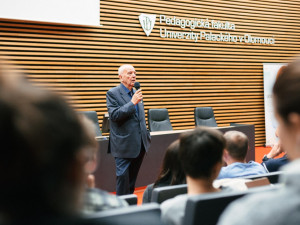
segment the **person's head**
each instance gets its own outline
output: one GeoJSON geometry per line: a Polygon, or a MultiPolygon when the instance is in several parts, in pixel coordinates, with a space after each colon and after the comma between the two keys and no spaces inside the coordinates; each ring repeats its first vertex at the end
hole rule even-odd
{"type": "Polygon", "coordinates": [[[274,101],[275,115],[278,121],[279,125],[278,127],[280,140],[283,147],[288,154],[290,159],[300,158],[300,97],[300,62],[299,60],[292,63],[280,70],[280,75],[278,75],[273,88],[274,101]]]}
{"type": "Polygon", "coordinates": [[[179,159],[179,140],[177,140],[172,143],[171,143],[167,149],[164,157],[162,166],[161,171],[154,185],[155,186],[159,184],[159,183],[163,183],[167,181],[170,181],[169,185],[174,185],[181,184],[185,183],[185,175],[179,159]]]}
{"type": "Polygon", "coordinates": [[[221,168],[222,164],[222,158],[223,152],[225,145],[225,140],[221,132],[217,130],[211,128],[207,128],[199,127],[192,131],[184,133],[180,137],[180,144],[179,157],[186,176],[195,179],[204,179],[212,181],[217,177],[221,168]]]}
{"type": "Polygon", "coordinates": [[[39,214],[48,214],[65,215],[75,213],[79,205],[80,193],[83,189],[85,180],[84,165],[86,161],[84,151],[86,135],[77,115],[68,105],[63,99],[49,92],[36,88],[24,79],[12,80],[2,69],[0,72],[0,138],[1,146],[0,169],[0,184],[1,188],[0,197],[0,213],[8,218],[15,219],[21,217],[26,217],[35,216],[39,214]]]}
{"type": "Polygon", "coordinates": [[[247,154],[248,148],[248,138],[244,133],[237,131],[229,131],[224,134],[224,137],[226,141],[226,146],[224,152],[224,158],[223,156],[224,161],[228,164],[230,162],[244,162],[247,154]]]}
{"type": "Polygon", "coordinates": [[[120,66],[118,70],[119,77],[121,82],[124,86],[130,90],[131,90],[134,85],[134,84],[136,80],[136,72],[133,66],[129,64],[125,64],[121,66],[120,66]]]}

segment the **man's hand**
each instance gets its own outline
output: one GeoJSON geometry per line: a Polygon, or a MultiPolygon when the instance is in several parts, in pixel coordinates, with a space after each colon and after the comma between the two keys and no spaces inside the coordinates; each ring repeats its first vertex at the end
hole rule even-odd
{"type": "Polygon", "coordinates": [[[270,152],[267,154],[267,158],[273,158],[279,155],[279,154],[283,152],[283,150],[281,145],[278,141],[278,143],[274,145],[270,152]]]}
{"type": "Polygon", "coordinates": [[[143,98],[142,94],[141,90],[142,92],[142,89],[140,89],[135,92],[135,93],[132,97],[131,102],[135,105],[139,103],[143,98]]]}

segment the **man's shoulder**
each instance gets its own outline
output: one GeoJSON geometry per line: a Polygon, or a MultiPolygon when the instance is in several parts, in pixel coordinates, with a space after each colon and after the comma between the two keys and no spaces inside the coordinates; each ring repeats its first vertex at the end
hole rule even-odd
{"type": "Polygon", "coordinates": [[[183,217],[185,212],[186,203],[188,199],[188,195],[186,194],[182,195],[179,195],[174,198],[167,200],[161,204],[162,218],[163,222],[167,223],[165,224],[170,224],[177,225],[182,224],[183,217]]]}
{"type": "Polygon", "coordinates": [[[256,162],[252,161],[251,160],[248,164],[249,167],[252,168],[259,169],[265,171],[264,167],[260,164],[256,162]]]}
{"type": "Polygon", "coordinates": [[[184,204],[184,202],[186,202],[188,198],[188,195],[186,194],[181,194],[183,195],[179,195],[173,198],[169,199],[165,201],[161,204],[161,209],[163,210],[167,210],[171,208],[178,208],[178,206],[183,206],[184,204]]]}
{"type": "Polygon", "coordinates": [[[246,163],[234,162],[236,163],[233,163],[229,165],[225,166],[221,168],[221,172],[225,172],[223,173],[230,171],[242,168],[246,166],[246,163]]]}
{"type": "Polygon", "coordinates": [[[252,161],[250,161],[246,164],[258,165],[262,165],[256,162],[251,160],[252,161]]]}
{"type": "Polygon", "coordinates": [[[117,86],[116,86],[108,90],[107,92],[115,93],[120,91],[120,87],[122,86],[119,85],[117,86]]]}
{"type": "Polygon", "coordinates": [[[233,225],[242,224],[270,224],[265,221],[275,221],[271,224],[285,224],[280,222],[287,220],[287,214],[297,215],[299,219],[299,213],[295,213],[300,204],[298,197],[291,201],[287,201],[293,196],[293,192],[290,192],[286,189],[269,192],[266,192],[249,195],[235,201],[228,207],[222,215],[219,221],[218,225],[225,225],[229,224],[233,225]],[[266,213],[266,210],[271,212],[273,213],[266,213]]]}

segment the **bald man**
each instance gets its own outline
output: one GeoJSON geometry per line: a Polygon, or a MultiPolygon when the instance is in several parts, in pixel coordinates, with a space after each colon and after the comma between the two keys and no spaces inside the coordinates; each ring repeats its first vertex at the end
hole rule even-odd
{"type": "Polygon", "coordinates": [[[120,85],[109,90],[106,95],[106,99],[110,122],[110,130],[109,151],[115,159],[117,183],[116,188],[117,195],[133,194],[135,188],[135,184],[140,167],[142,163],[145,152],[147,152],[150,146],[150,134],[147,130],[146,126],[144,108],[142,101],[143,98],[141,90],[134,90],[133,87],[136,80],[136,71],[132,65],[125,64],[121,66],[118,71],[120,81],[120,85]]]}
{"type": "Polygon", "coordinates": [[[244,133],[237,131],[229,131],[224,134],[226,141],[226,145],[223,156],[223,160],[226,162],[227,166],[222,168],[220,173],[218,179],[228,178],[232,178],[248,176],[253,175],[264,174],[267,172],[262,165],[254,161],[246,162],[246,158],[248,147],[248,137],[244,133]]]}

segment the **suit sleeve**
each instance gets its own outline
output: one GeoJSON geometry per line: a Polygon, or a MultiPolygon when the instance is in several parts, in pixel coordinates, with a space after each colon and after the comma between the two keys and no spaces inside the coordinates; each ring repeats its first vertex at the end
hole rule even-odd
{"type": "Polygon", "coordinates": [[[110,91],[109,90],[106,94],[106,99],[108,111],[109,115],[111,120],[116,122],[121,121],[127,118],[133,114],[135,113],[136,109],[135,110],[135,105],[130,101],[124,105],[121,106],[118,102],[114,94],[110,91]]]}

